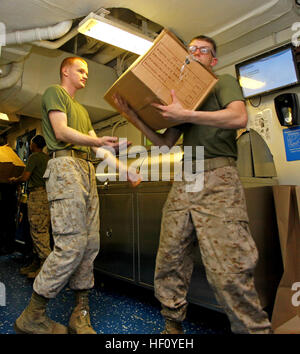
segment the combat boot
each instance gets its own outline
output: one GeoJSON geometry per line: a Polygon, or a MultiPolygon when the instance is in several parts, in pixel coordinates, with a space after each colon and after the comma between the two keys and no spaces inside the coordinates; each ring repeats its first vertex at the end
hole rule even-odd
{"type": "Polygon", "coordinates": [[[165,319],[165,328],[162,333],[163,334],[184,334],[181,322],[177,322],[173,320],[165,319]]]}
{"type": "Polygon", "coordinates": [[[44,264],[45,260],[40,260],[40,266],[36,269],[32,271],[27,273],[27,278],[32,279],[34,279],[39,273],[42,268],[43,264],[44,264]]]}
{"type": "Polygon", "coordinates": [[[31,299],[28,306],[25,309],[15,323],[14,326],[16,333],[21,334],[67,334],[68,332],[67,327],[55,322],[46,316],[46,307],[49,300],[33,292],[31,299]]]}
{"type": "Polygon", "coordinates": [[[96,334],[96,332],[93,328],[90,321],[89,305],[88,301],[88,297],[89,291],[87,290],[80,290],[76,291],[75,290],[76,305],[73,311],[69,321],[69,325],[68,329],[70,334],[96,334]]]}
{"type": "Polygon", "coordinates": [[[35,257],[30,265],[20,268],[20,274],[25,275],[26,275],[31,272],[34,272],[39,269],[40,265],[40,263],[39,259],[35,257]]]}

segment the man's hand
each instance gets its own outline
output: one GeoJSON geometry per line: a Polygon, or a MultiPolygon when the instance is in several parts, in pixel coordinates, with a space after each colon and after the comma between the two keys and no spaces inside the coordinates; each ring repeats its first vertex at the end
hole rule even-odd
{"type": "Polygon", "coordinates": [[[104,148],[106,147],[110,147],[114,149],[116,153],[123,149],[123,150],[125,149],[132,144],[132,142],[125,140],[119,141],[117,137],[105,136],[101,137],[98,139],[102,142],[101,143],[100,147],[104,148]]]}
{"type": "Polygon", "coordinates": [[[10,184],[14,184],[16,182],[17,178],[16,177],[12,177],[8,179],[8,181],[10,184]]]}
{"type": "Polygon", "coordinates": [[[22,183],[28,181],[31,175],[31,172],[27,171],[24,170],[22,174],[18,177],[13,177],[9,178],[9,183],[12,184],[17,184],[22,183]]]}
{"type": "Polygon", "coordinates": [[[99,140],[99,146],[109,146],[115,148],[113,147],[118,146],[118,138],[116,137],[106,136],[105,136],[98,138],[99,140]]]}
{"type": "Polygon", "coordinates": [[[127,177],[128,181],[130,182],[133,187],[136,187],[141,183],[142,179],[141,175],[134,170],[134,169],[130,167],[128,168],[127,177]]]}
{"type": "Polygon", "coordinates": [[[116,152],[117,155],[120,151],[125,150],[130,146],[132,145],[132,142],[128,141],[124,139],[124,140],[118,142],[118,145],[114,148],[116,152]]]}
{"type": "Polygon", "coordinates": [[[139,117],[138,116],[135,112],[129,105],[126,100],[117,93],[116,93],[112,96],[117,109],[121,115],[125,116],[134,126],[139,121],[139,117]]]}
{"type": "Polygon", "coordinates": [[[126,100],[121,96],[117,93],[115,93],[112,97],[117,108],[120,114],[124,113],[125,114],[129,114],[131,109],[130,109],[128,104],[126,100]]]}
{"type": "MultiPolygon", "coordinates": [[[[152,141],[154,145],[161,146],[166,145],[172,147],[176,142],[181,134],[181,130],[174,128],[170,128],[166,130],[163,134],[158,133],[145,123],[138,115],[128,104],[126,100],[117,93],[113,95],[114,102],[119,112],[127,118],[129,122],[130,122],[145,135],[148,139],[152,141]]],[[[174,95],[174,99],[177,100],[173,91],[171,95],[174,95]]],[[[164,110],[166,106],[161,106],[164,110]]],[[[158,108],[161,107],[158,104],[158,108]]]]}
{"type": "Polygon", "coordinates": [[[112,149],[111,147],[107,148],[103,147],[99,147],[96,152],[96,156],[97,158],[106,159],[107,164],[113,168],[114,169],[118,169],[119,171],[119,175],[126,175],[127,176],[127,180],[131,183],[133,187],[136,187],[140,183],[142,179],[140,174],[136,172],[133,168],[129,167],[115,157],[115,154],[111,151],[112,149]]]}
{"type": "Polygon", "coordinates": [[[185,110],[180,102],[176,96],[174,90],[171,90],[171,94],[172,100],[171,104],[167,105],[168,106],[158,104],[156,103],[152,103],[152,106],[156,107],[160,112],[163,117],[168,121],[170,122],[174,122],[179,124],[185,122],[185,119],[187,111],[185,110]]]}

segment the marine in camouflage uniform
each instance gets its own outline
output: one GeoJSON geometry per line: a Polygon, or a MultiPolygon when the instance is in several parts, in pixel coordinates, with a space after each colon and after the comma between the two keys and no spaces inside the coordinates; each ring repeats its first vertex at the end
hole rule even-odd
{"type": "MultiPolygon", "coordinates": [[[[160,134],[144,123],[123,98],[115,95],[115,104],[121,112],[157,146],[173,146],[183,133],[183,147],[193,147],[193,154],[187,158],[196,166],[199,159],[203,161],[203,157],[197,158],[196,147],[204,146],[204,187],[202,191],[191,191],[191,181],[174,182],[163,210],[159,248],[157,256],[154,283],[156,296],[162,305],[162,314],[165,319],[165,329],[163,333],[174,334],[183,332],[181,322],[185,319],[187,303],[186,298],[193,266],[192,255],[192,244],[196,233],[203,262],[205,266],[208,280],[214,291],[217,299],[230,319],[232,331],[236,333],[270,333],[271,327],[267,314],[262,310],[254,284],[253,273],[258,257],[256,246],[250,234],[244,194],[235,165],[237,157],[236,129],[243,128],[247,125],[247,114],[242,93],[236,79],[226,74],[218,77],[218,82],[201,105],[195,112],[184,108],[178,99],[175,92],[171,91],[172,102],[168,105],[153,104],[172,127],[160,134]]],[[[189,51],[192,56],[210,71],[217,63],[215,42],[210,37],[199,36],[191,40],[189,51]]]]}
{"type": "Polygon", "coordinates": [[[42,151],[46,144],[42,135],[37,135],[31,140],[30,147],[32,153],[29,157],[23,173],[20,177],[12,179],[13,182],[18,183],[28,181],[28,189],[29,195],[27,203],[28,211],[28,219],[30,227],[30,232],[33,244],[33,248],[34,258],[32,264],[29,265],[20,269],[20,273],[26,275],[30,278],[35,278],[45,260],[51,252],[50,243],[50,215],[49,204],[45,187],[45,181],[43,177],[49,158],[47,154],[42,151]]]}
{"type": "Polygon", "coordinates": [[[115,138],[109,137],[98,138],[93,130],[87,110],[74,97],[78,89],[84,88],[88,74],[88,65],[82,58],[74,57],[64,58],[60,68],[61,80],[61,85],[52,85],[45,92],[42,99],[43,131],[51,159],[45,172],[47,194],[50,205],[51,220],[54,243],[54,249],[47,258],[33,285],[34,291],[28,305],[16,321],[14,328],[19,333],[63,334],[67,333],[86,334],[97,334],[91,325],[89,312],[88,293],[94,284],[93,263],[99,249],[99,205],[94,168],[89,159],[90,146],[97,153],[99,147],[106,145],[113,147],[119,146],[115,138]],[[70,318],[68,328],[48,318],[46,314],[46,306],[50,298],[54,298],[67,283],[74,290],[76,304],[70,318]]]}
{"type": "MultiPolygon", "coordinates": [[[[213,125],[187,123],[175,127],[183,136],[183,146],[204,146],[204,188],[199,192],[187,192],[188,182],[174,182],[164,207],[161,228],[160,243],[156,261],[155,278],[155,294],[162,304],[162,314],[166,320],[166,333],[171,320],[178,324],[185,318],[187,304],[186,299],[193,267],[191,252],[193,237],[195,231],[208,281],[214,291],[216,297],[231,322],[231,330],[235,333],[271,333],[271,327],[267,314],[263,311],[255,288],[253,276],[258,257],[258,253],[250,232],[244,193],[235,164],[237,158],[236,131],[228,126],[224,129],[220,123],[213,125]]],[[[243,97],[238,82],[231,76],[226,74],[218,77],[218,82],[198,110],[214,114],[219,111],[229,113],[245,109],[242,105],[243,97]]],[[[209,68],[216,63],[214,42],[201,36],[191,41],[195,47],[190,48],[197,54],[200,61],[209,68]],[[209,49],[205,54],[200,51],[201,46],[209,49]]],[[[192,160],[196,164],[197,157],[194,150],[192,160]]]]}

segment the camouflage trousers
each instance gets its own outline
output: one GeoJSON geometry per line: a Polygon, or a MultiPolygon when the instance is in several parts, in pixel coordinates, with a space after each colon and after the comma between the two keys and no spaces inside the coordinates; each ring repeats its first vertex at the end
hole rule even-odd
{"type": "Polygon", "coordinates": [[[247,212],[243,188],[239,179],[236,167],[226,166],[204,172],[204,187],[201,191],[193,193],[186,192],[186,187],[189,182],[182,181],[174,182],[163,209],[159,249],[157,254],[154,284],[155,284],[155,295],[162,304],[162,315],[166,318],[177,321],[183,321],[186,314],[187,305],[186,296],[188,291],[193,268],[192,252],[195,233],[197,238],[203,263],[205,267],[207,279],[215,294],[216,298],[226,313],[231,323],[231,328],[234,333],[270,333],[270,323],[267,315],[262,309],[254,284],[253,274],[258,258],[258,252],[249,230],[247,212]]]}
{"type": "Polygon", "coordinates": [[[30,192],[27,204],[28,210],[28,218],[30,226],[30,233],[32,238],[34,251],[42,262],[47,258],[51,251],[50,244],[50,236],[49,232],[50,224],[50,214],[49,205],[45,188],[41,187],[30,192]]]}
{"type": "Polygon", "coordinates": [[[99,251],[99,203],[94,168],[91,163],[81,159],[69,157],[60,157],[49,160],[47,168],[44,175],[48,197],[50,204],[51,220],[54,243],[54,248],[46,260],[33,285],[34,291],[47,298],[52,298],[56,296],[65,285],[69,284],[70,288],[74,290],[89,289],[94,286],[94,282],[93,263],[99,251]]]}

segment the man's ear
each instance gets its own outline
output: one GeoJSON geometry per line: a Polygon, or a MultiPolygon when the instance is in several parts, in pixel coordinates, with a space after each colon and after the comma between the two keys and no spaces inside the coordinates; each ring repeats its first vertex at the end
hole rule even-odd
{"type": "Polygon", "coordinates": [[[212,66],[210,67],[215,67],[213,66],[217,65],[218,62],[218,58],[214,57],[213,57],[210,65],[212,66]]]}
{"type": "Polygon", "coordinates": [[[68,75],[68,66],[64,66],[62,69],[62,75],[63,77],[67,77],[68,75]]]}

